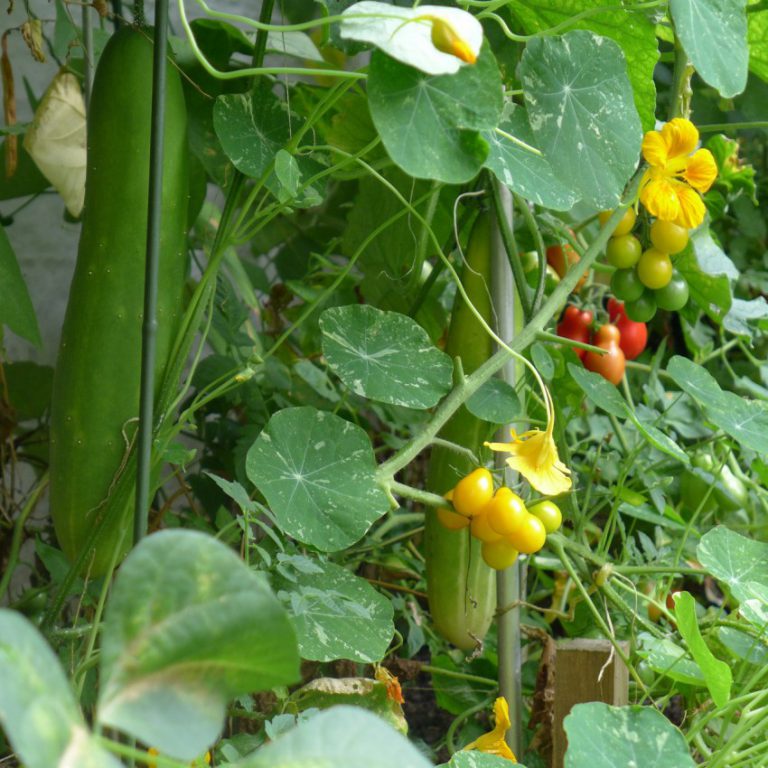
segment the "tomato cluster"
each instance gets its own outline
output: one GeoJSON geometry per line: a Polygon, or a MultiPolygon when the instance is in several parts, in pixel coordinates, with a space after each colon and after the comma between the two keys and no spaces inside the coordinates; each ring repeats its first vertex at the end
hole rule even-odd
{"type": "MultiPolygon", "coordinates": [[[[686,229],[672,222],[655,220],[649,228],[650,246],[644,250],[641,241],[632,233],[636,220],[634,210],[628,209],[606,246],[606,256],[609,264],[617,268],[611,280],[611,290],[616,297],[626,303],[625,310],[626,316],[633,321],[644,323],[652,319],[658,308],[670,311],[681,310],[688,301],[689,291],[687,281],[674,267],[672,257],[682,251],[688,243],[689,234],[686,229]]],[[[602,224],[606,223],[613,211],[604,211],[598,216],[602,224]]]]}
{"type": "MultiPolygon", "coordinates": [[[[559,278],[563,278],[571,267],[580,261],[580,257],[577,251],[568,243],[550,245],[546,250],[546,257],[548,265],[555,271],[559,278]]],[[[573,291],[578,293],[585,283],[587,279],[586,273],[577,283],[573,291]]]]}
{"type": "Polygon", "coordinates": [[[452,530],[460,530],[469,527],[472,536],[482,542],[481,550],[484,561],[494,570],[502,570],[512,565],[520,553],[533,554],[543,547],[548,533],[553,533],[561,526],[562,516],[558,507],[549,500],[538,501],[528,509],[520,497],[504,485],[494,492],[492,475],[486,468],[478,468],[458,482],[454,489],[445,494],[445,498],[452,502],[454,508],[442,507],[437,509],[438,519],[443,526],[452,530]]]}

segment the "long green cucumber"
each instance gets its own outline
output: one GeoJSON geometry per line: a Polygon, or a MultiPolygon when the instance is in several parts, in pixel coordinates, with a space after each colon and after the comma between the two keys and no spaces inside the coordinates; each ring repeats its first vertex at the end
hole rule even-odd
{"type": "MultiPolygon", "coordinates": [[[[83,224],[55,372],[51,407],[50,494],[51,513],[60,547],[71,561],[80,553],[90,529],[105,514],[108,520],[89,568],[91,575],[103,574],[118,547],[120,557],[131,547],[131,501],[111,511],[109,497],[137,427],[140,384],[140,360],[146,243],[152,87],[153,44],[150,31],[124,27],[108,41],[97,66],[89,109],[86,190],[83,224]]],[[[179,71],[167,61],[161,237],[157,315],[158,321],[155,381],[159,387],[182,314],[187,262],[188,153],[186,108],[179,71]]]]}
{"type": "MultiPolygon", "coordinates": [[[[425,554],[427,573],[429,606],[434,625],[443,636],[459,648],[467,650],[474,648],[487,632],[496,609],[495,572],[482,561],[479,542],[471,537],[468,528],[456,531],[448,530],[440,524],[434,511],[427,511],[425,525],[425,554]]],[[[490,293],[491,246],[491,226],[489,216],[481,215],[473,227],[466,253],[466,262],[461,279],[469,297],[486,322],[492,323],[492,309],[490,293]]],[[[460,356],[465,373],[471,373],[493,354],[492,340],[458,294],[454,303],[445,350],[452,357],[460,356]]],[[[442,446],[434,446],[431,452],[426,489],[442,495],[454,487],[459,480],[475,468],[469,458],[442,446]]],[[[488,435],[488,424],[478,419],[462,406],[441,430],[440,437],[478,452],[488,435]]]]}

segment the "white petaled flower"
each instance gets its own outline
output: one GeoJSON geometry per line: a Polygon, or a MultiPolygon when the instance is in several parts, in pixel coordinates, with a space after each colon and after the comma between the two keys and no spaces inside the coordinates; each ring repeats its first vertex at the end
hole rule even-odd
{"type": "Polygon", "coordinates": [[[432,75],[453,74],[466,64],[474,64],[479,54],[483,39],[482,27],[476,18],[469,13],[457,8],[425,5],[409,9],[370,0],[364,0],[344,10],[340,33],[342,38],[371,43],[395,59],[432,75]]]}

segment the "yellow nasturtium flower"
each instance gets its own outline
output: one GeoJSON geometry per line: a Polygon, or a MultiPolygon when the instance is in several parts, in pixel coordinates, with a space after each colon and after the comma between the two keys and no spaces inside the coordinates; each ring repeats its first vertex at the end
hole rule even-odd
{"type": "Polygon", "coordinates": [[[449,19],[431,15],[417,18],[431,21],[431,42],[437,50],[454,56],[466,63],[472,64],[476,62],[479,50],[468,40],[463,37],[460,31],[456,29],[449,19]]]}
{"type": "Polygon", "coordinates": [[[510,456],[505,460],[511,469],[523,475],[534,489],[547,496],[555,496],[568,491],[571,487],[570,469],[560,461],[553,434],[555,416],[551,396],[547,388],[536,374],[544,396],[547,415],[547,425],[545,430],[533,429],[519,435],[512,429],[512,442],[508,443],[485,442],[485,445],[493,450],[509,452],[510,456]]]}
{"type": "Polygon", "coordinates": [[[498,697],[494,704],[495,726],[492,731],[488,732],[466,746],[463,750],[476,750],[507,759],[517,764],[516,757],[506,742],[505,737],[506,732],[511,726],[507,701],[504,697],[498,697]]]}
{"type": "Polygon", "coordinates": [[[673,222],[687,229],[698,227],[703,221],[706,211],[701,195],[709,190],[717,175],[717,166],[711,152],[706,149],[696,149],[699,139],[698,130],[688,119],[676,118],[664,125],[660,131],[650,131],[645,134],[642,145],[643,156],[650,166],[641,180],[640,201],[652,215],[660,220],[673,222]]]}

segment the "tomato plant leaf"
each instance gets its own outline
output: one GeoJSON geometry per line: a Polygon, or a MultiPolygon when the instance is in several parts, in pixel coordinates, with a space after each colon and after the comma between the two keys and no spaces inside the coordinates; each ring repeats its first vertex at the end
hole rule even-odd
{"type": "Polygon", "coordinates": [[[5,325],[13,332],[26,339],[37,347],[42,346],[42,341],[35,312],[27,288],[12,247],[3,227],[0,224],[0,326],[5,325]]]}
{"type": "Polygon", "coordinates": [[[738,95],[744,90],[747,81],[749,57],[747,42],[747,29],[746,0],[670,0],[670,11],[678,37],[695,68],[704,81],[718,90],[722,96],[728,98],[738,95]]]}
{"type": "Polygon", "coordinates": [[[368,663],[380,661],[386,652],[394,633],[393,610],[390,600],[365,581],[341,566],[317,559],[312,560],[302,568],[292,567],[293,558],[280,557],[279,571],[282,577],[276,584],[277,595],[292,616],[302,658],[324,662],[339,659],[368,663]]]}
{"type": "Polygon", "coordinates": [[[707,645],[701,634],[695,609],[695,601],[692,595],[685,590],[674,595],[674,610],[679,631],[692,655],[702,672],[713,700],[718,707],[724,707],[730,699],[730,693],[732,682],[732,673],[727,663],[716,658],[707,645]]]}
{"type": "Polygon", "coordinates": [[[641,125],[634,103],[632,89],[627,77],[626,62],[619,46],[613,41],[586,31],[572,31],[561,37],[534,38],[528,42],[519,66],[529,120],[538,145],[557,174],[590,205],[604,209],[615,207],[626,183],[637,165],[642,137],[641,125]]]}
{"type": "Polygon", "coordinates": [[[647,633],[641,633],[639,637],[642,643],[642,650],[641,655],[646,654],[645,658],[652,669],[658,673],[678,682],[703,688],[705,684],[705,678],[698,665],[686,655],[685,650],[668,638],[656,638],[647,633]]]}
{"type": "Polygon", "coordinates": [[[225,94],[217,97],[213,110],[213,121],[214,129],[224,151],[236,168],[247,176],[260,177],[272,163],[278,151],[289,138],[288,117],[280,101],[269,88],[261,87],[248,94],[225,94]]]}
{"type": "Polygon", "coordinates": [[[495,129],[482,133],[489,145],[489,150],[485,165],[497,178],[511,190],[538,205],[555,210],[570,210],[577,201],[577,196],[564,181],[557,177],[546,157],[535,154],[511,140],[508,136],[512,136],[535,148],[536,141],[528,121],[526,109],[518,107],[495,129]]]}
{"type": "Polygon", "coordinates": [[[390,768],[394,765],[408,766],[408,768],[431,768],[431,763],[402,734],[373,714],[362,709],[346,706],[338,706],[320,713],[256,751],[238,764],[239,768],[313,768],[317,766],[332,766],[336,768],[390,768]]]}
{"type": "Polygon", "coordinates": [[[15,752],[27,768],[46,768],[63,765],[62,759],[66,753],[68,764],[86,768],[118,768],[122,764],[96,744],[88,730],[69,683],[58,659],[39,631],[19,613],[5,609],[0,610],[0,722],[15,752]]]}
{"type": "Polygon", "coordinates": [[[694,768],[695,764],[690,754],[682,733],[659,711],[653,707],[635,706],[615,707],[598,702],[576,704],[563,722],[568,740],[565,762],[566,768],[615,768],[619,766],[653,766],[657,768],[694,768]]]}
{"type": "Polygon", "coordinates": [[[704,534],[697,547],[697,556],[702,565],[714,576],[728,585],[733,594],[740,602],[753,597],[753,591],[749,585],[756,582],[768,588],[768,544],[745,537],[723,526],[718,526],[704,534]]]}
{"type": "Polygon", "coordinates": [[[686,465],[690,465],[690,460],[686,452],[675,443],[672,439],[659,429],[653,425],[646,422],[638,417],[635,413],[630,411],[630,418],[644,438],[652,445],[659,450],[676,459],[686,465]]]}
{"type": "Polygon", "coordinates": [[[502,113],[501,77],[494,56],[485,43],[475,65],[462,68],[454,75],[430,75],[401,63],[378,51],[372,54],[368,82],[369,104],[374,123],[392,160],[411,176],[451,183],[467,182],[477,174],[488,154],[488,145],[477,132],[496,128],[502,113]]]}
{"type": "Polygon", "coordinates": [[[653,76],[655,66],[659,57],[658,45],[653,23],[646,15],[616,7],[608,8],[602,0],[513,0],[507,6],[520,21],[527,33],[534,34],[567,21],[568,29],[587,29],[599,35],[612,39],[620,45],[626,59],[628,75],[634,94],[634,102],[642,122],[643,130],[653,130],[655,122],[656,92],[653,76]],[[578,20],[581,13],[585,17],[578,20]]]}
{"type": "Polygon", "coordinates": [[[623,419],[629,417],[629,407],[615,386],[598,374],[585,370],[583,366],[568,362],[568,369],[572,377],[592,402],[603,410],[610,414],[623,419]]]}
{"type": "Polygon", "coordinates": [[[369,305],[352,305],[327,309],[320,317],[323,351],[330,367],[341,379],[347,387],[357,394],[374,400],[412,408],[431,408],[451,389],[452,375],[452,363],[449,357],[433,345],[424,329],[406,315],[383,311],[369,305]]]}
{"type": "Polygon", "coordinates": [[[492,378],[483,384],[465,403],[467,409],[471,414],[484,421],[494,424],[507,424],[513,421],[523,413],[522,405],[515,389],[512,385],[500,379],[492,378]]]}
{"type": "Polygon", "coordinates": [[[190,760],[213,744],[224,722],[226,703],[235,696],[295,681],[299,675],[299,656],[294,632],[286,612],[260,576],[246,566],[229,548],[210,536],[187,530],[168,530],[148,536],[129,554],[116,577],[105,615],[100,663],[101,688],[97,716],[98,724],[113,726],[178,759],[190,760]]]}
{"type": "Polygon", "coordinates": [[[752,401],[730,392],[722,390],[716,379],[704,368],[682,356],[674,356],[668,365],[666,370],[679,387],[700,404],[711,421],[730,435],[744,446],[762,454],[768,453],[768,406],[761,401],[752,401]]]}
{"type": "Polygon", "coordinates": [[[249,450],[246,459],[246,474],[265,496],[282,530],[297,540],[327,552],[340,550],[359,540],[374,521],[387,511],[389,505],[384,491],[377,485],[374,474],[376,465],[370,440],[361,428],[335,415],[307,407],[287,408],[274,414],[262,433],[249,450]]]}

